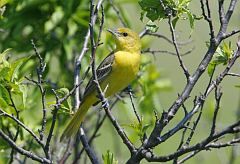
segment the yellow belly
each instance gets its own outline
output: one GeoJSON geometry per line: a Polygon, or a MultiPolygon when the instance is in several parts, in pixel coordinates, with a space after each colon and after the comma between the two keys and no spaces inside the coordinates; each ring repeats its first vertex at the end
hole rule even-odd
{"type": "Polygon", "coordinates": [[[106,96],[107,97],[112,95],[128,86],[136,77],[137,74],[139,70],[140,59],[140,55],[139,54],[125,53],[127,52],[118,51],[115,55],[115,60],[112,66],[112,70],[110,74],[101,84],[101,85],[104,89],[107,85],[108,87],[105,97],[106,96]]]}

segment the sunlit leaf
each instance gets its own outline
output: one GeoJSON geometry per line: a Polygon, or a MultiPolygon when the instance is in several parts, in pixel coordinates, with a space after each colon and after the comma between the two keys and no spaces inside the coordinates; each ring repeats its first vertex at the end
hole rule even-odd
{"type": "Polygon", "coordinates": [[[104,164],[118,164],[118,161],[114,158],[113,153],[112,154],[109,150],[104,154],[103,153],[102,157],[104,164]]]}
{"type": "Polygon", "coordinates": [[[4,109],[8,107],[8,103],[1,97],[0,98],[0,106],[3,110],[4,109]]]}
{"type": "Polygon", "coordinates": [[[0,8],[5,5],[10,1],[8,0],[0,0],[0,8]]]}
{"type": "Polygon", "coordinates": [[[11,100],[7,89],[2,85],[0,83],[0,96],[7,104],[11,104],[11,100]]]}
{"type": "Polygon", "coordinates": [[[17,77],[18,71],[19,69],[22,65],[23,64],[28,60],[31,56],[29,57],[25,57],[18,59],[12,63],[11,62],[9,75],[10,77],[12,83],[15,77],[16,79],[17,77]]]}
{"type": "Polygon", "coordinates": [[[9,62],[7,60],[7,56],[9,53],[11,49],[6,49],[4,52],[0,53],[0,69],[3,67],[8,67],[9,66],[9,62]]]}
{"type": "Polygon", "coordinates": [[[223,45],[222,45],[217,48],[212,60],[208,66],[208,72],[209,76],[211,76],[213,72],[213,71],[217,65],[221,64],[226,65],[232,57],[233,53],[232,46],[231,48],[231,43],[230,41],[227,45],[227,43],[223,42],[223,45]]]}
{"type": "Polygon", "coordinates": [[[148,21],[148,23],[146,25],[146,30],[147,30],[153,33],[157,32],[158,28],[159,28],[154,22],[150,21],[148,21]]]}
{"type": "Polygon", "coordinates": [[[173,18],[173,20],[172,22],[175,29],[178,20],[182,19],[183,20],[187,19],[189,20],[190,28],[193,29],[194,27],[195,16],[194,15],[190,10],[189,7],[188,7],[191,1],[192,0],[180,0],[182,1],[168,0],[162,1],[165,7],[165,12],[159,0],[140,0],[139,3],[143,11],[140,18],[142,21],[143,19],[144,14],[146,17],[152,21],[155,21],[165,19],[168,17],[166,12],[169,12],[173,18]]]}
{"type": "Polygon", "coordinates": [[[212,76],[213,73],[216,66],[216,64],[210,63],[208,66],[208,70],[207,68],[208,72],[208,75],[211,76],[212,76]]]}

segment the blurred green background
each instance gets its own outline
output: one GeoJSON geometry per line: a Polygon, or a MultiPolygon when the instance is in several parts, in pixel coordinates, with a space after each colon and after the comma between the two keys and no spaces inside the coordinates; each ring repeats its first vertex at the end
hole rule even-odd
{"type": "MultiPolygon", "coordinates": [[[[37,46],[47,65],[44,77],[48,82],[46,86],[47,90],[48,118],[51,119],[51,104],[55,96],[51,93],[50,88],[61,88],[65,87],[71,89],[73,85],[73,73],[75,57],[80,53],[85,34],[88,28],[89,12],[89,5],[88,0],[71,0],[67,1],[61,0],[57,1],[55,0],[10,0],[7,5],[0,21],[0,52],[3,52],[6,48],[11,48],[11,54],[10,61],[20,57],[34,55],[19,69],[18,78],[25,76],[36,78],[36,66],[38,65],[30,40],[34,39],[37,46]]],[[[159,115],[163,110],[167,110],[182,91],[186,83],[185,77],[176,56],[160,53],[155,55],[147,54],[142,54],[142,63],[150,63],[142,67],[142,76],[133,85],[136,97],[134,102],[138,110],[144,119],[144,124],[152,125],[147,129],[148,134],[153,127],[154,119],[154,110],[158,111],[159,115]]],[[[194,72],[207,50],[206,42],[209,41],[209,31],[207,22],[202,19],[195,21],[194,29],[191,29],[188,20],[181,20],[177,22],[176,30],[179,41],[190,41],[190,43],[180,47],[180,51],[183,53],[193,48],[191,53],[183,57],[184,62],[190,73],[194,72]]],[[[221,129],[225,127],[236,120],[236,115],[239,108],[239,88],[236,87],[240,82],[236,77],[228,77],[221,83],[223,94],[220,112],[218,118],[217,129],[221,129]]],[[[95,139],[93,145],[95,150],[100,157],[109,150],[113,153],[115,158],[122,164],[129,158],[130,154],[108,119],[107,119],[100,131],[100,136],[95,139]]],[[[112,4],[120,11],[120,15],[128,26],[138,32],[142,31],[149,20],[144,17],[143,21],[140,20],[141,14],[141,8],[137,0],[116,0],[112,4]]],[[[27,92],[27,96],[25,108],[21,110],[21,117],[27,125],[35,131],[40,128],[41,114],[41,107],[40,94],[35,86],[30,86],[27,92]]],[[[110,2],[105,0],[104,5],[105,19],[104,28],[101,40],[104,44],[97,49],[97,64],[113,49],[114,45],[110,36],[106,31],[107,28],[116,28],[122,26],[110,2]]],[[[120,102],[114,107],[113,111],[114,115],[127,132],[131,140],[138,146],[140,142],[135,129],[131,128],[131,124],[135,124],[137,120],[132,110],[129,97],[127,95],[124,99],[125,103],[120,102]]],[[[199,163],[229,163],[232,147],[228,148],[201,152],[193,158],[186,162],[190,164],[199,163]]],[[[193,144],[208,135],[211,127],[211,121],[214,109],[214,98],[212,94],[207,100],[204,107],[202,119],[197,129],[197,131],[191,143],[193,144]]],[[[174,46],[161,39],[147,36],[143,38],[143,49],[174,51],[174,46]]],[[[180,141],[181,133],[177,133],[176,135],[166,142],[155,148],[158,155],[166,155],[176,150],[180,141]]],[[[205,91],[209,78],[206,71],[198,82],[190,97],[185,104],[189,111],[193,106],[193,99],[205,91]]],[[[229,25],[228,32],[240,26],[240,7],[238,3],[229,25]]],[[[58,136],[65,125],[69,114],[69,110],[61,110],[59,113],[57,135],[58,136]]],[[[171,39],[169,26],[167,20],[155,21],[159,28],[158,32],[171,39]]],[[[217,1],[211,1],[210,4],[212,12],[214,26],[217,34],[219,26],[217,1]]],[[[85,126],[88,130],[88,135],[92,132],[98,111],[95,110],[88,113],[96,115],[85,121],[85,126]]],[[[197,16],[201,16],[200,2],[194,1],[190,3],[190,11],[197,16]]],[[[181,109],[177,115],[165,130],[167,131],[181,119],[185,113],[181,109]]],[[[82,62],[81,76],[85,72],[90,61],[89,51],[85,56],[82,62]]],[[[0,154],[0,161],[7,161],[10,150],[2,146],[0,154]]],[[[237,155],[236,163],[240,163],[240,150],[239,146],[235,146],[237,155]]],[[[234,48],[237,40],[237,35],[228,39],[226,42],[231,41],[234,48]]],[[[224,69],[224,66],[218,66],[214,78],[224,69]]],[[[239,63],[237,63],[232,71],[238,73],[239,71],[239,63]]],[[[24,137],[27,138],[27,134],[23,134],[23,140],[18,140],[18,144],[24,144],[24,137]]],[[[85,80],[81,90],[83,90],[87,80],[85,80]]],[[[98,24],[94,29],[98,31],[98,24]]],[[[37,146],[33,150],[39,151],[37,146]]],[[[104,110],[99,113],[104,115],[104,110]]],[[[228,7],[228,1],[224,6],[228,7]]],[[[30,159],[28,163],[34,163],[30,159]]],[[[145,160],[141,163],[148,163],[145,160]]],[[[57,147],[61,147],[60,143],[57,147]]],[[[84,162],[84,158],[80,159],[84,162]]],[[[227,137],[222,140],[227,140],[227,137]]]]}

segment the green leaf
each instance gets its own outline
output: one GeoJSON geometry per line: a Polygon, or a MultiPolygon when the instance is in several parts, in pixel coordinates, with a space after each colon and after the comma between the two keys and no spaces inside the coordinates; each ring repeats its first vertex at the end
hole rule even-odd
{"type": "Polygon", "coordinates": [[[6,56],[10,53],[8,52],[12,49],[6,49],[4,52],[0,53],[0,69],[3,67],[8,67],[9,65],[8,61],[6,60],[6,56]]]}
{"type": "Polygon", "coordinates": [[[150,20],[150,22],[149,20],[147,24],[146,25],[146,30],[148,30],[153,33],[157,32],[158,28],[159,28],[155,23],[150,20]]]}
{"type": "Polygon", "coordinates": [[[0,8],[5,5],[10,1],[8,0],[0,0],[0,8]]]}
{"type": "Polygon", "coordinates": [[[175,30],[177,22],[179,19],[179,17],[174,18],[172,21],[173,27],[175,30]]]}
{"type": "Polygon", "coordinates": [[[210,63],[208,66],[208,75],[211,77],[215,69],[216,65],[217,64],[210,63]]]}
{"type": "MultiPolygon", "coordinates": [[[[178,0],[180,1],[172,0],[166,0],[162,1],[167,11],[169,9],[172,14],[173,20],[172,22],[175,29],[176,25],[176,24],[179,19],[186,20],[188,18],[191,29],[195,28],[194,27],[194,23],[195,17],[197,20],[197,17],[190,11],[189,7],[188,7],[191,1],[192,0],[178,0]],[[187,18],[186,16],[187,14],[187,18]]],[[[144,20],[143,19],[144,14],[146,17],[152,21],[160,20],[168,18],[168,17],[161,4],[159,0],[140,0],[139,3],[140,7],[141,5],[142,13],[140,19],[140,20],[144,20]]]]}
{"type": "Polygon", "coordinates": [[[2,85],[0,83],[0,96],[7,104],[11,104],[11,100],[7,89],[2,85]]]}
{"type": "Polygon", "coordinates": [[[232,45],[231,47],[231,43],[230,40],[228,44],[225,42],[223,42],[222,50],[225,55],[226,55],[227,59],[231,59],[233,54],[232,45]]]}
{"type": "Polygon", "coordinates": [[[0,70],[0,80],[2,80],[10,82],[10,75],[9,77],[10,68],[9,67],[5,67],[1,69],[0,70]]]}
{"type": "Polygon", "coordinates": [[[194,16],[188,9],[187,12],[187,13],[190,25],[191,29],[195,28],[194,27],[194,19],[195,21],[194,16]]]}
{"type": "Polygon", "coordinates": [[[68,88],[59,88],[61,89],[56,90],[56,92],[60,98],[62,98],[67,95],[69,94],[69,92],[68,88]]]}
{"type": "Polygon", "coordinates": [[[9,75],[11,82],[13,82],[15,78],[17,78],[18,71],[19,69],[22,65],[23,64],[32,56],[28,56],[30,57],[25,57],[17,59],[17,60],[12,63],[11,62],[9,75]]]}
{"type": "Polygon", "coordinates": [[[230,44],[226,44],[224,41],[223,44],[224,45],[222,45],[217,48],[212,61],[210,62],[213,64],[217,65],[221,64],[226,65],[231,58],[233,54],[233,51],[231,47],[231,42],[228,43],[230,44]]]}
{"type": "Polygon", "coordinates": [[[50,19],[50,21],[49,19],[46,23],[45,21],[45,33],[49,32],[57,26],[59,22],[63,19],[64,15],[64,13],[62,7],[58,6],[60,7],[56,7],[55,11],[52,15],[50,19]]]}
{"type": "Polygon", "coordinates": [[[1,97],[0,98],[0,106],[2,109],[6,109],[8,107],[8,103],[1,97]]]}
{"type": "Polygon", "coordinates": [[[143,122],[143,120],[139,121],[141,122],[136,122],[132,124],[124,124],[122,125],[130,128],[133,129],[136,134],[137,134],[140,139],[141,140],[142,140],[146,131],[151,125],[149,124],[144,125],[143,122]]]}
{"type": "MultiPolygon", "coordinates": [[[[165,12],[161,6],[158,0],[143,0],[139,1],[139,4],[144,12],[146,13],[146,17],[150,19],[152,21],[154,21],[158,19],[165,18],[166,18],[165,13],[165,12]]],[[[141,18],[143,16],[142,14],[141,18]]]]}
{"type": "Polygon", "coordinates": [[[230,41],[227,45],[227,43],[223,42],[224,43],[217,48],[212,60],[208,66],[208,72],[209,76],[211,76],[216,66],[220,64],[226,65],[232,57],[233,53],[232,46],[231,48],[231,43],[230,41]]]}
{"type": "Polygon", "coordinates": [[[118,161],[115,159],[114,158],[113,153],[112,153],[108,150],[106,154],[102,155],[102,157],[104,164],[118,164],[118,161]]]}
{"type": "Polygon", "coordinates": [[[27,92],[28,90],[26,85],[19,85],[20,94],[22,101],[23,108],[24,110],[26,106],[27,96],[27,92]]]}

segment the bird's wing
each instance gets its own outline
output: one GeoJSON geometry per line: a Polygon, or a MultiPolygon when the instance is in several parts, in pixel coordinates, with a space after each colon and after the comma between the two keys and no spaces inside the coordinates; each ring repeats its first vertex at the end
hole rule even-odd
{"type": "MultiPolygon", "coordinates": [[[[114,52],[111,52],[101,63],[98,67],[96,71],[97,76],[99,84],[102,81],[108,76],[112,69],[112,65],[114,61],[114,52]]],[[[92,77],[91,77],[87,85],[84,93],[84,97],[86,96],[94,90],[96,89],[96,87],[94,81],[93,82],[94,78],[92,77]]]]}

